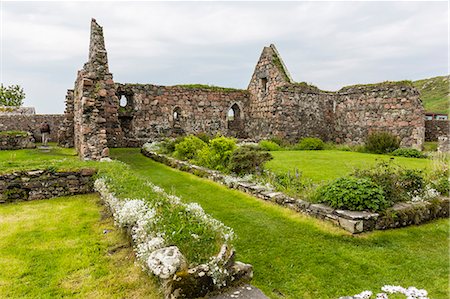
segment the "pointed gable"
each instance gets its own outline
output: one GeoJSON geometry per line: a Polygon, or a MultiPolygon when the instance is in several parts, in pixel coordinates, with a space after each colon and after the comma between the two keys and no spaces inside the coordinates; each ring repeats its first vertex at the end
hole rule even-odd
{"type": "Polygon", "coordinates": [[[261,55],[256,66],[250,82],[248,88],[251,93],[261,99],[265,98],[270,93],[279,87],[287,84],[294,83],[280,55],[275,46],[272,44],[268,47],[264,47],[261,55]]]}

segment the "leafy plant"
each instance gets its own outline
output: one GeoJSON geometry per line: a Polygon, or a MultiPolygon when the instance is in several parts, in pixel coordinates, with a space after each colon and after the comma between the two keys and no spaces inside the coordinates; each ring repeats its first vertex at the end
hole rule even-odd
{"type": "Polygon", "coordinates": [[[300,150],[323,150],[325,147],[325,143],[319,138],[308,137],[300,140],[298,144],[295,147],[295,149],[300,150]]]}
{"type": "Polygon", "coordinates": [[[264,152],[258,150],[254,147],[243,146],[235,150],[231,156],[229,166],[229,170],[239,175],[261,172],[263,168],[264,163],[274,158],[272,156],[270,153],[264,152]]]}
{"type": "Polygon", "coordinates": [[[180,159],[185,160],[190,160],[196,158],[199,151],[200,151],[204,148],[207,147],[207,144],[199,138],[192,135],[190,135],[186,137],[180,142],[175,145],[175,149],[174,156],[180,159]]]}
{"type": "Polygon", "coordinates": [[[413,196],[421,194],[425,185],[422,170],[405,169],[391,161],[389,162],[381,162],[370,168],[356,170],[353,174],[355,177],[369,179],[382,188],[387,201],[393,204],[397,202],[410,200],[413,196]]]}
{"type": "Polygon", "coordinates": [[[391,154],[391,155],[396,156],[408,157],[415,158],[427,158],[427,156],[419,150],[411,148],[401,148],[394,150],[391,154]]]}
{"type": "Polygon", "coordinates": [[[272,141],[268,140],[261,140],[258,145],[262,150],[271,151],[277,151],[281,150],[281,146],[278,144],[272,141]]]}
{"type": "Polygon", "coordinates": [[[398,137],[388,132],[373,132],[368,135],[365,143],[365,147],[367,151],[371,153],[382,154],[390,153],[399,148],[400,144],[400,141],[398,137]]]}
{"type": "Polygon", "coordinates": [[[371,211],[380,211],[386,209],[389,205],[388,201],[385,198],[383,190],[376,184],[370,180],[365,178],[346,177],[342,177],[322,187],[318,188],[316,196],[319,202],[322,202],[327,204],[334,208],[344,209],[356,211],[370,210],[371,211]]]}
{"type": "Polygon", "coordinates": [[[0,106],[16,106],[18,107],[22,105],[25,98],[25,94],[23,90],[23,88],[18,85],[11,85],[7,87],[4,87],[2,83],[0,86],[0,106]]]}
{"type": "Polygon", "coordinates": [[[213,169],[222,170],[227,170],[230,158],[233,152],[236,148],[236,143],[235,139],[221,136],[215,138],[210,141],[208,146],[201,149],[198,154],[197,164],[213,169]]]}

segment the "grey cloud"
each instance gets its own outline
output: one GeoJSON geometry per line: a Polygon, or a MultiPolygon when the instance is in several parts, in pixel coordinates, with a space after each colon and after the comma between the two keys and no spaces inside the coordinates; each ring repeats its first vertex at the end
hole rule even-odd
{"type": "Polygon", "coordinates": [[[191,2],[61,2],[3,2],[3,62],[2,75],[5,84],[22,84],[27,94],[26,105],[35,105],[39,113],[63,113],[65,90],[73,86],[77,69],[81,68],[87,58],[90,18],[95,17],[104,29],[111,70],[116,81],[163,84],[167,85],[191,83],[199,83],[241,88],[246,88],[256,62],[263,46],[275,42],[295,80],[310,82],[324,89],[335,90],[347,84],[366,83],[388,80],[416,79],[447,74],[447,60],[448,10],[446,2],[191,2]]]}

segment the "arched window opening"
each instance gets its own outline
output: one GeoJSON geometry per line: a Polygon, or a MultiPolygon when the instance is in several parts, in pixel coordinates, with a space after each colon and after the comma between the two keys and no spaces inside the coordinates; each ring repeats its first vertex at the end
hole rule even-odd
{"type": "Polygon", "coordinates": [[[122,107],[126,107],[128,103],[128,100],[126,96],[125,95],[121,95],[120,98],[119,103],[121,108],[122,107]]]}
{"type": "Polygon", "coordinates": [[[235,102],[230,108],[227,113],[227,117],[228,127],[230,129],[239,129],[241,124],[241,111],[238,105],[235,102]]]}
{"type": "Polygon", "coordinates": [[[235,118],[235,113],[233,109],[231,107],[228,111],[227,116],[227,120],[229,121],[233,121],[235,118]]]}
{"type": "Polygon", "coordinates": [[[268,91],[268,81],[267,77],[263,77],[262,79],[261,77],[261,88],[264,93],[267,93],[268,91]]]}
{"type": "Polygon", "coordinates": [[[181,119],[181,109],[180,107],[176,107],[173,111],[172,117],[173,115],[173,121],[175,122],[179,122],[181,119]]]}

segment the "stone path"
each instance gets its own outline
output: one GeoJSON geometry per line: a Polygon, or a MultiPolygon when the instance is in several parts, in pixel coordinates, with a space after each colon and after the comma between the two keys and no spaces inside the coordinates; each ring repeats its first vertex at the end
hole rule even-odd
{"type": "Polygon", "coordinates": [[[209,298],[212,299],[227,299],[231,298],[248,299],[268,299],[268,297],[263,294],[262,291],[255,287],[251,285],[247,284],[233,288],[230,289],[224,293],[211,297],[209,298]]]}

